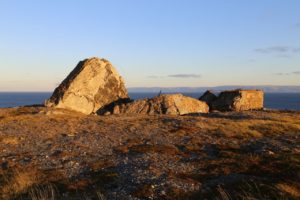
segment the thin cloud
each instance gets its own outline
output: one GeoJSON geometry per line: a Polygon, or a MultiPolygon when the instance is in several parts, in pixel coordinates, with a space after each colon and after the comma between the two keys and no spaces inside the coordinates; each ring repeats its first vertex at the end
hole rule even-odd
{"type": "Polygon", "coordinates": [[[295,71],[291,73],[294,73],[292,74],[300,75],[300,71],[295,71]]]}
{"type": "Polygon", "coordinates": [[[276,73],[274,74],[280,76],[289,75],[289,73],[283,73],[279,72],[281,73],[276,73]]]}
{"type": "Polygon", "coordinates": [[[291,58],[292,56],[291,55],[283,54],[279,54],[275,56],[278,58],[291,58]]]}
{"type": "Polygon", "coordinates": [[[293,53],[300,52],[300,48],[298,47],[294,48],[296,47],[282,46],[271,46],[273,47],[262,48],[258,48],[254,50],[255,52],[268,54],[269,53],[291,53],[291,52],[293,53]]]}
{"type": "Polygon", "coordinates": [[[149,78],[154,79],[161,78],[159,76],[151,75],[146,77],[149,78]]]}
{"type": "Polygon", "coordinates": [[[199,74],[173,74],[171,75],[163,76],[159,76],[153,75],[147,76],[147,78],[154,79],[160,79],[168,77],[175,78],[201,78],[201,75],[199,74]]]}
{"type": "Polygon", "coordinates": [[[300,71],[296,71],[287,73],[278,72],[280,73],[275,73],[275,75],[281,76],[294,75],[300,75],[300,71]]]}
{"type": "Polygon", "coordinates": [[[299,22],[295,24],[295,27],[300,29],[300,22],[299,22]]]}
{"type": "Polygon", "coordinates": [[[202,76],[198,74],[174,74],[172,75],[168,75],[168,77],[177,78],[199,78],[202,76]]]}
{"type": "Polygon", "coordinates": [[[300,48],[294,48],[293,51],[296,52],[300,52],[300,48]]]}

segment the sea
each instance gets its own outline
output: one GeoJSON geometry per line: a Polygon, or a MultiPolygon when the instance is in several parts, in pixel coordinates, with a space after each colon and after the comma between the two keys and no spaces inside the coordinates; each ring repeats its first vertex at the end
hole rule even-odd
{"type": "MultiPolygon", "coordinates": [[[[0,92],[0,108],[9,107],[13,107],[29,105],[43,104],[44,101],[51,96],[51,92],[0,92]]],[[[289,110],[300,110],[300,93],[265,93],[265,97],[264,106],[266,108],[272,109],[289,110]]],[[[133,99],[151,98],[157,95],[157,93],[144,93],[138,92],[140,93],[129,93],[129,96],[133,99]]],[[[198,98],[203,94],[199,93],[183,93],[184,95],[189,96],[194,98],[198,98]]]]}

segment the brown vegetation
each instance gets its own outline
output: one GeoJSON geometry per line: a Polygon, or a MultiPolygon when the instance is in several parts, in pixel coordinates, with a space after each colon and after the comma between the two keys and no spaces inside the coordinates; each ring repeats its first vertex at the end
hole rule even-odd
{"type": "Polygon", "coordinates": [[[296,199],[300,197],[299,171],[300,167],[300,112],[271,111],[235,112],[202,114],[191,116],[173,116],[163,115],[159,116],[135,115],[97,116],[87,116],[70,111],[39,107],[25,107],[23,108],[0,109],[0,178],[0,199],[128,199],[132,198],[143,199],[296,199]]]}

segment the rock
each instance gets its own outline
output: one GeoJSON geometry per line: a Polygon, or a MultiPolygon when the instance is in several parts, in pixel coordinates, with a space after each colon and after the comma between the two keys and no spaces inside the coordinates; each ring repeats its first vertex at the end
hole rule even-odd
{"type": "Polygon", "coordinates": [[[199,99],[200,101],[204,101],[205,102],[210,106],[211,106],[211,103],[217,99],[217,96],[210,91],[208,89],[199,99]]]}
{"type": "Polygon", "coordinates": [[[234,90],[230,91],[225,91],[221,92],[217,99],[211,103],[211,109],[213,110],[226,111],[237,111],[254,110],[263,109],[264,95],[263,91],[261,90],[234,90]]]}
{"type": "Polygon", "coordinates": [[[126,99],[120,99],[109,104],[103,107],[97,111],[97,114],[100,115],[109,115],[113,113],[114,114],[121,114],[120,109],[123,105],[124,104],[130,103],[134,101],[128,98],[126,99]]]}
{"type": "MultiPolygon", "coordinates": [[[[158,114],[181,115],[195,113],[209,113],[209,108],[206,103],[193,98],[184,96],[181,94],[165,94],[167,95],[162,95],[155,97],[151,99],[144,99],[135,101],[130,103],[118,104],[116,105],[108,111],[111,114],[119,114],[123,113],[132,114],[151,114],[149,115],[158,114]]],[[[106,113],[103,110],[102,113],[106,113]]]]}
{"type": "Polygon", "coordinates": [[[95,58],[91,58],[79,62],[75,68],[59,86],[55,90],[52,96],[44,104],[49,107],[63,108],[78,111],[87,114],[95,113],[98,110],[106,105],[111,103],[120,99],[124,99],[128,98],[128,94],[123,80],[116,70],[111,64],[110,62],[104,59],[95,58]]]}

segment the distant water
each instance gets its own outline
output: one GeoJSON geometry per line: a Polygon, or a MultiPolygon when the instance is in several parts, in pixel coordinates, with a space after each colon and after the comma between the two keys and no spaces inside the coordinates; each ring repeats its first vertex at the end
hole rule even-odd
{"type": "MultiPolygon", "coordinates": [[[[28,93],[30,92],[22,93],[20,92],[16,93],[4,92],[0,92],[0,107],[13,107],[27,105],[39,104],[43,104],[44,100],[50,97],[51,93],[28,93]]],[[[265,93],[265,102],[264,104],[266,108],[279,109],[300,110],[300,93],[265,93]]],[[[157,93],[129,93],[130,97],[133,99],[149,98],[153,97],[157,95],[157,93]]],[[[200,93],[182,93],[185,95],[197,98],[202,94],[200,93]]]]}

